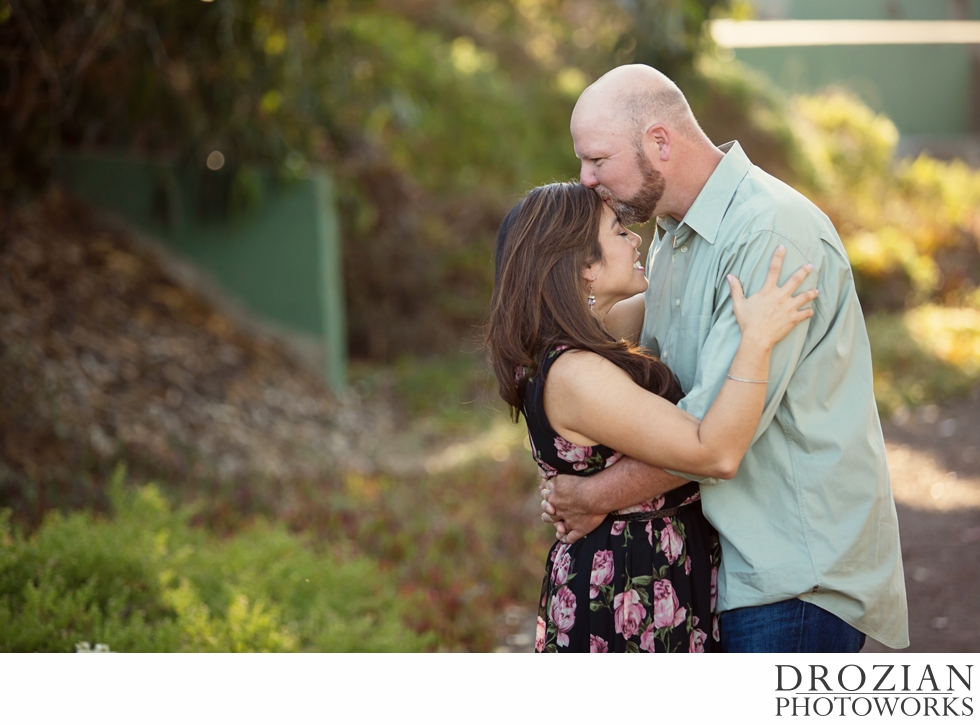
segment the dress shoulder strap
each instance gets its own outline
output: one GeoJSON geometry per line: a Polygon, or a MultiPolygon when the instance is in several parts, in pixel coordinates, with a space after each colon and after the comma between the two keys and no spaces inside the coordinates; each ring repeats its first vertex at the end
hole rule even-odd
{"type": "Polygon", "coordinates": [[[533,442],[536,437],[551,438],[555,435],[545,413],[544,406],[544,387],[546,378],[551,366],[562,354],[572,348],[566,345],[559,345],[545,354],[539,363],[538,368],[532,376],[527,379],[525,391],[523,413],[533,442]]]}

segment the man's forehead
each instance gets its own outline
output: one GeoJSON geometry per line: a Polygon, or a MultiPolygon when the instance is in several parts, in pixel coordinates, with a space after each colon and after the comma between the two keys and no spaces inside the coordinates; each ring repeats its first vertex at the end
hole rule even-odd
{"type": "Polygon", "coordinates": [[[616,151],[627,141],[618,126],[608,121],[604,122],[598,120],[594,122],[585,124],[572,123],[571,131],[575,153],[580,158],[597,158],[607,156],[616,151]]]}

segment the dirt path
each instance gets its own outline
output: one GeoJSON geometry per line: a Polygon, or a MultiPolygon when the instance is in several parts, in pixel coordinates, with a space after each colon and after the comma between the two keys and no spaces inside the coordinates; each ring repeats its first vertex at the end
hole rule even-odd
{"type": "MultiPolygon", "coordinates": [[[[909,606],[911,652],[980,652],[980,471],[980,389],[972,397],[943,407],[928,406],[905,418],[886,422],[884,426],[892,483],[898,509],[909,606]]],[[[870,641],[864,651],[886,652],[890,650],[870,641]]]]}
{"type": "MultiPolygon", "coordinates": [[[[911,414],[901,415],[883,424],[892,483],[898,510],[909,607],[911,652],[980,652],[980,388],[971,397],[943,406],[927,406],[911,414]]],[[[528,607],[512,607],[500,615],[498,652],[530,651],[533,647],[536,614],[528,607]]],[[[888,648],[869,640],[865,652],[892,652],[888,648]]]]}

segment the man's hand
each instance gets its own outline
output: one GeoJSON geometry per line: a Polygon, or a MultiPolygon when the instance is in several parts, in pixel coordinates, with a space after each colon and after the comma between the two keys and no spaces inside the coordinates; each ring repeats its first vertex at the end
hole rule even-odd
{"type": "Polygon", "coordinates": [[[583,494],[585,490],[582,478],[568,475],[560,475],[543,481],[541,487],[542,499],[542,521],[556,525],[556,538],[567,544],[572,544],[597,528],[605,518],[607,512],[595,512],[583,494]]]}
{"type": "Polygon", "coordinates": [[[557,538],[565,543],[574,543],[598,527],[608,513],[650,500],[686,483],[687,479],[674,476],[660,469],[624,456],[612,466],[586,478],[566,475],[560,475],[550,478],[542,476],[539,482],[542,496],[542,521],[555,525],[557,538]]]}

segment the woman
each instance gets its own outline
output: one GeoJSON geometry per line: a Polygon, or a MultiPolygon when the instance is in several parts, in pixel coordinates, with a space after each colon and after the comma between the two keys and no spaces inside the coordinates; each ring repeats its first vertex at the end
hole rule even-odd
{"type": "MultiPolygon", "coordinates": [[[[638,331],[637,303],[647,284],[637,250],[640,237],[624,228],[598,195],[577,183],[556,183],[534,189],[507,215],[497,236],[496,276],[487,341],[502,396],[515,418],[525,415],[534,457],[545,474],[566,473],[587,477],[626,455],[663,468],[722,478],[733,478],[762,414],[771,349],[796,324],[814,314],[799,307],[816,297],[816,291],[791,296],[810,270],[801,268],[781,288],[776,284],[783,254],[777,250],[764,289],[745,299],[739,281],[729,275],[732,305],[743,336],[725,384],[702,422],[674,405],[684,395],[666,365],[624,338],[638,331]],[[619,316],[615,338],[602,324],[619,316]],[[615,304],[634,298],[608,317],[615,304]]],[[[571,545],[556,541],[547,563],[539,611],[536,651],[712,651],[718,638],[713,614],[719,550],[717,536],[701,512],[697,483],[689,482],[656,499],[610,515],[593,533],[571,545]]]]}

